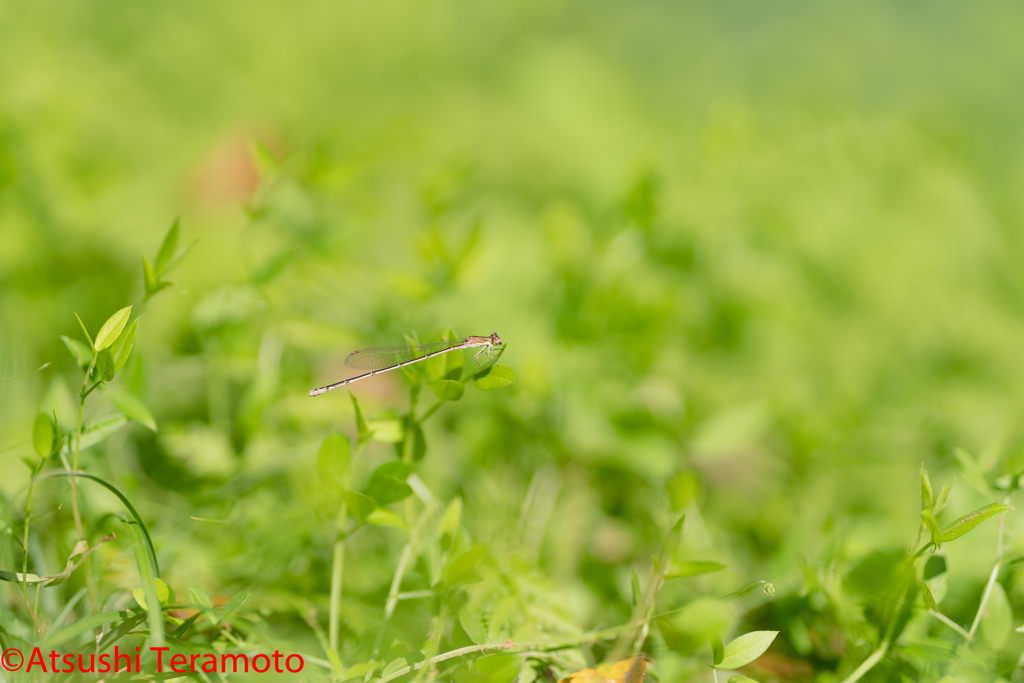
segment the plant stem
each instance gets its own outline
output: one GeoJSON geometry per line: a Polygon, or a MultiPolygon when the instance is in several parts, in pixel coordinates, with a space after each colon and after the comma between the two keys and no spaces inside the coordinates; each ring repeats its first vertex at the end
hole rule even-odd
{"type": "Polygon", "coordinates": [[[42,638],[41,628],[38,619],[37,612],[33,607],[28,595],[28,575],[29,545],[29,538],[31,518],[31,509],[35,472],[33,472],[28,485],[25,519],[23,550],[23,570],[22,575],[23,581],[22,585],[25,602],[32,618],[38,635],[42,638]]]}
{"type": "Polygon", "coordinates": [[[338,639],[340,627],[340,612],[345,546],[345,537],[342,532],[347,516],[346,504],[342,502],[338,522],[338,537],[335,542],[334,547],[330,596],[329,625],[329,636],[328,640],[330,649],[336,653],[338,649],[338,639]]]}
{"type": "Polygon", "coordinates": [[[887,652],[889,645],[889,641],[883,641],[880,647],[874,652],[852,673],[842,683],[854,683],[859,680],[884,657],[887,652]]]}
{"type": "MultiPolygon", "coordinates": [[[[971,627],[967,635],[967,641],[972,640],[979,626],[989,599],[1001,568],[1001,564],[1003,552],[1003,539],[1005,527],[1005,513],[999,515],[999,528],[997,546],[997,556],[996,561],[991,573],[976,615],[971,627]]],[[[1005,504],[1009,505],[1010,497],[1008,494],[1004,500],[1005,504]]]]}
{"type": "Polygon", "coordinates": [[[927,610],[931,615],[954,630],[967,640],[970,640],[970,634],[958,624],[957,624],[943,614],[934,610],[927,610]]]}
{"type": "MultiPolygon", "coordinates": [[[[92,389],[99,385],[99,381],[89,390],[88,385],[88,380],[96,364],[98,354],[95,352],[83,379],[82,389],[80,395],[80,402],[75,434],[75,443],[73,453],[72,471],[79,471],[80,442],[84,419],[84,407],[86,399],[92,389]]],[[[71,493],[73,516],[77,532],[80,540],[86,540],[78,503],[77,486],[77,477],[71,477],[71,493]]],[[[93,581],[90,563],[86,563],[85,570],[86,585],[92,612],[96,611],[98,602],[93,581]]]]}

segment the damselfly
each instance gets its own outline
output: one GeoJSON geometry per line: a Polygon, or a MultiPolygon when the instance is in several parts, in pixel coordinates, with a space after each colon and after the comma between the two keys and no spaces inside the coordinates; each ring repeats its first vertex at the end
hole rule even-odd
{"type": "Polygon", "coordinates": [[[473,348],[479,348],[473,358],[480,365],[479,357],[482,353],[490,360],[494,361],[490,354],[494,347],[500,347],[503,343],[498,333],[493,333],[489,336],[469,336],[462,339],[457,339],[413,345],[366,348],[352,352],[345,359],[346,366],[356,369],[370,371],[360,375],[310,391],[309,395],[313,397],[366,378],[415,363],[450,352],[473,348]]]}

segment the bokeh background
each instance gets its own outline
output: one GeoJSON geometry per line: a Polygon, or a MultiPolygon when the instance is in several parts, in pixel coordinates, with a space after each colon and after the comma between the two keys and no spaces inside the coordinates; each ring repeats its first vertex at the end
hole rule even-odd
{"type": "MultiPolygon", "coordinates": [[[[962,469],[961,447],[994,473],[1024,445],[1024,117],[1023,7],[1002,1],[813,3],[381,2],[66,3],[41,0],[0,8],[0,378],[54,364],[31,378],[0,386],[0,481],[9,525],[21,516],[32,422],[41,407],[73,426],[80,375],[58,335],[80,336],[75,311],[93,333],[114,310],[143,300],[141,253],[153,256],[173,219],[180,216],[182,243],[198,242],[143,311],[132,362],[119,382],[145,400],[160,430],[132,425],[82,456],[87,467],[121,486],[149,523],[171,586],[204,585],[213,596],[251,588],[250,621],[265,640],[317,649],[308,610],[326,611],[333,530],[316,493],[316,448],[331,430],[355,435],[352,403],[344,391],[310,400],[307,390],[347,376],[344,354],[363,346],[402,342],[405,334],[502,334],[517,384],[446,405],[426,424],[427,452],[416,473],[442,502],[461,495],[465,532],[557,596],[559,618],[581,630],[628,620],[631,572],[644,567],[680,511],[688,514],[684,543],[695,558],[723,562],[727,571],[665,588],[665,610],[765,579],[777,587],[774,599],[757,591],[723,607],[728,633],[756,627],[784,631],[761,675],[786,680],[831,680],[860,662],[869,623],[844,577],[866,558],[906,551],[919,527],[918,467],[924,462],[939,489],[962,469]],[[821,586],[848,585],[845,598],[821,586]]],[[[396,530],[368,529],[353,538],[346,568],[342,661],[366,660],[403,539],[396,530]]],[[[995,555],[995,523],[948,547],[949,589],[942,610],[969,625],[995,555]]],[[[37,562],[59,567],[72,543],[64,484],[53,484],[37,497],[37,562]]],[[[369,418],[408,410],[404,378],[395,373],[353,387],[369,418]]],[[[658,641],[663,680],[707,680],[707,654],[658,641]]],[[[127,541],[105,551],[109,594],[138,585],[127,541]]],[[[393,637],[414,650],[430,632],[430,613],[401,603],[393,637]]],[[[958,478],[943,521],[997,499],[958,478]]],[[[390,443],[372,443],[356,457],[356,478],[394,455],[390,443]]],[[[1024,587],[1012,567],[999,576],[1013,605],[1024,607],[1024,587]]],[[[44,609],[57,612],[80,583],[44,591],[44,609]]],[[[1007,517],[1006,553],[1024,551],[1020,523],[1007,517]]],[[[91,520],[118,509],[114,499],[90,493],[91,520]]],[[[992,661],[1016,662],[1024,637],[1015,634],[992,661]]],[[[925,618],[919,638],[956,636],[925,618]]],[[[2,609],[16,610],[17,593],[7,586],[2,609]]],[[[87,420],[113,410],[97,397],[87,420]]],[[[9,564],[19,557],[12,541],[0,556],[9,564]]]]}

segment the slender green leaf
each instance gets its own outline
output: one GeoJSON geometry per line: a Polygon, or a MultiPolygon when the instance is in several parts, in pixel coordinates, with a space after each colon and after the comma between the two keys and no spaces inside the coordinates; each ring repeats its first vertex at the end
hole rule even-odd
{"type": "Polygon", "coordinates": [[[195,586],[190,588],[189,594],[192,602],[200,611],[203,615],[211,624],[216,625],[218,622],[212,602],[206,592],[201,587],[195,586]]]}
{"type": "Polygon", "coordinates": [[[74,314],[89,344],[90,350],[95,351],[96,349],[96,345],[91,338],[85,325],[76,312],[74,314]]]}
{"type": "Polygon", "coordinates": [[[158,431],[157,425],[149,410],[142,401],[133,394],[121,389],[108,388],[103,392],[111,401],[126,417],[148,428],[154,432],[158,431]]]}
{"type": "Polygon", "coordinates": [[[127,306],[114,313],[103,325],[97,335],[94,344],[95,350],[100,351],[112,345],[127,324],[131,315],[132,306],[127,306]]]}
{"type": "Polygon", "coordinates": [[[939,540],[944,543],[954,540],[964,535],[984,521],[1014,508],[1008,505],[1000,503],[992,503],[961,517],[942,529],[939,540]]]}
{"type": "Polygon", "coordinates": [[[631,603],[633,608],[636,609],[640,602],[642,595],[638,576],[635,568],[632,573],[631,582],[631,603]]]}
{"type": "Polygon", "coordinates": [[[350,390],[349,394],[353,404],[356,422],[358,438],[357,445],[361,447],[364,443],[370,439],[372,435],[362,413],[359,403],[354,394],[350,390]]]}
{"type": "Polygon", "coordinates": [[[115,487],[99,477],[83,472],[72,472],[61,470],[53,470],[39,476],[40,480],[56,477],[75,477],[87,479],[96,482],[114,494],[122,503],[133,517],[142,533],[147,546],[154,574],[159,575],[159,565],[151,538],[146,527],[137,511],[127,498],[115,487]]]}
{"type": "Polygon", "coordinates": [[[127,361],[132,350],[140,319],[136,318],[122,332],[108,350],[112,358],[115,374],[123,368],[127,361]]]}
{"type": "Polygon", "coordinates": [[[711,636],[712,656],[712,662],[713,666],[718,666],[722,661],[724,657],[724,645],[720,634],[716,632],[711,636]]]}
{"type": "Polygon", "coordinates": [[[165,640],[165,633],[163,623],[163,613],[156,585],[155,569],[147,542],[149,537],[144,535],[138,524],[126,520],[124,523],[132,539],[141,582],[145,596],[146,607],[151,641],[154,647],[163,647],[165,640]]]}
{"type": "Polygon", "coordinates": [[[674,563],[674,568],[665,574],[665,579],[669,579],[691,577],[725,570],[727,566],[720,563],[708,561],[687,561],[683,562],[674,563]]]}
{"type": "Polygon", "coordinates": [[[936,600],[930,588],[926,582],[921,582],[920,587],[922,598],[926,608],[930,610],[937,611],[938,607],[936,600]]]}
{"type": "Polygon", "coordinates": [[[929,532],[931,542],[938,547],[941,545],[941,533],[937,522],[929,507],[921,510],[921,516],[929,532]]]}
{"type": "Polygon", "coordinates": [[[111,611],[82,618],[59,631],[49,633],[43,641],[41,649],[50,650],[95,628],[123,620],[128,613],[120,611],[111,611]]]}
{"type": "Polygon", "coordinates": [[[322,443],[317,456],[317,471],[321,481],[326,486],[336,485],[347,489],[350,480],[351,460],[350,446],[346,437],[339,433],[331,433],[322,443]]]}
{"type": "Polygon", "coordinates": [[[756,680],[742,675],[737,674],[732,676],[728,679],[727,683],[758,683],[756,680]]]}
{"type": "MultiPolygon", "coordinates": [[[[115,413],[99,419],[84,428],[80,439],[80,448],[85,449],[103,442],[110,436],[128,424],[128,419],[124,414],[115,413]]],[[[65,447],[69,453],[74,448],[75,434],[70,432],[66,438],[65,447]]]]}
{"type": "Polygon", "coordinates": [[[485,368],[474,376],[474,384],[478,389],[485,390],[492,390],[504,387],[509,385],[515,383],[515,376],[514,372],[510,367],[501,365],[490,365],[485,368]]]}
{"type": "Polygon", "coordinates": [[[923,464],[920,467],[921,506],[921,510],[931,510],[933,506],[933,491],[929,476],[923,464]]]}
{"type": "Polygon", "coordinates": [[[42,457],[47,457],[54,451],[56,438],[56,431],[55,426],[51,418],[43,412],[37,414],[33,427],[33,445],[36,452],[42,457]]]}
{"type": "Polygon", "coordinates": [[[427,384],[434,392],[440,401],[457,401],[462,398],[465,392],[465,386],[460,382],[446,379],[428,381],[427,384]]]}
{"type": "Polygon", "coordinates": [[[770,646],[778,634],[778,631],[755,631],[740,636],[725,646],[723,659],[717,667],[724,669],[737,669],[754,661],[762,655],[770,646]]]}
{"type": "Polygon", "coordinates": [[[951,491],[952,482],[948,482],[943,488],[937,496],[933,509],[933,514],[938,515],[944,508],[948,500],[949,495],[951,491]]]}
{"type": "Polygon", "coordinates": [[[154,262],[154,270],[159,274],[161,274],[173,255],[176,248],[179,235],[179,227],[180,219],[176,218],[167,233],[162,243],[154,262]]]}
{"type": "Polygon", "coordinates": [[[76,363],[83,372],[87,370],[92,361],[93,353],[92,349],[79,341],[62,335],[60,338],[64,343],[74,358],[76,363]]]}

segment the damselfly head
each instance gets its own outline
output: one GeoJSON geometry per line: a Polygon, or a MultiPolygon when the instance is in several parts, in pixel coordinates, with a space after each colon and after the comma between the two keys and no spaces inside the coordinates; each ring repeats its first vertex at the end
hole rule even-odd
{"type": "Polygon", "coordinates": [[[500,336],[495,332],[490,335],[491,343],[494,345],[502,345],[502,341],[500,336]]]}

